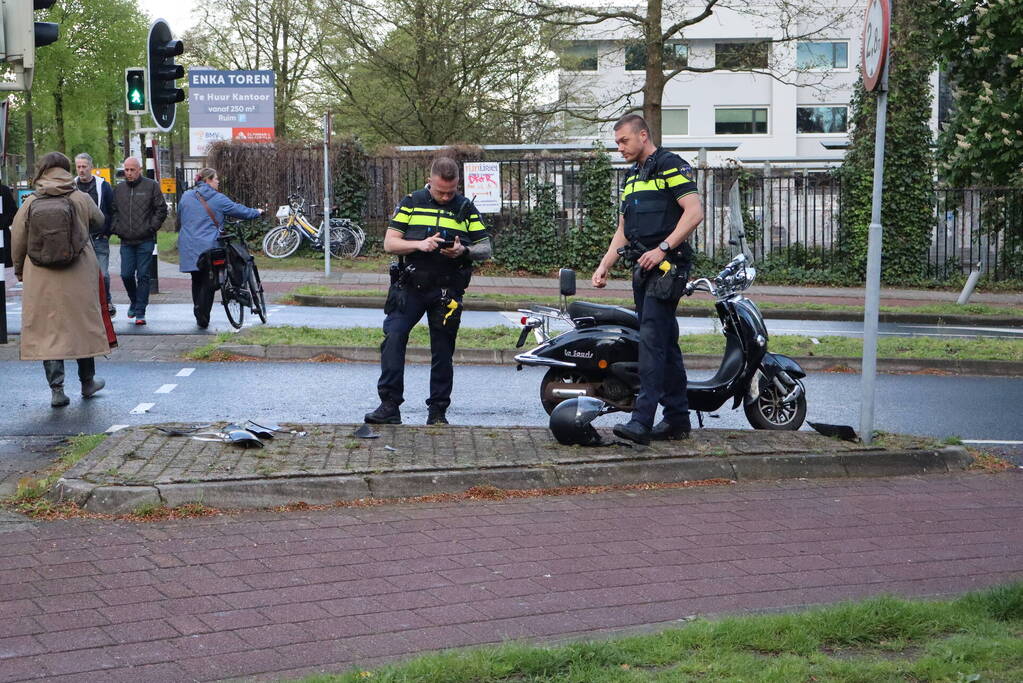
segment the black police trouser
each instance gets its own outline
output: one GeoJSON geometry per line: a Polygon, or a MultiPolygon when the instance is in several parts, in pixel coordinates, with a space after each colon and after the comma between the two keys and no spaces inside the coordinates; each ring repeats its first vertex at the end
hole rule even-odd
{"type": "Polygon", "coordinates": [[[634,301],[640,321],[639,371],[641,387],[633,409],[632,419],[648,428],[652,427],[658,403],[664,406],[663,418],[672,424],[688,418],[687,377],[680,348],[678,343],[679,329],[676,317],[676,310],[679,299],[663,300],[647,295],[645,281],[634,286],[634,301]]]}
{"type": "Polygon", "coordinates": [[[216,290],[215,283],[209,267],[199,267],[198,271],[190,272],[191,280],[191,289],[193,305],[193,311],[197,324],[206,327],[209,323],[216,290]]]}
{"type": "MultiPolygon", "coordinates": [[[[426,314],[429,328],[431,352],[430,395],[426,403],[429,407],[445,411],[450,404],[450,397],[453,385],[453,356],[460,320],[461,306],[444,321],[444,317],[449,311],[442,300],[442,291],[438,288],[417,289],[413,287],[406,287],[402,292],[403,302],[394,310],[388,313],[383,324],[384,340],[381,346],[381,373],[378,383],[378,393],[381,401],[392,401],[400,405],[404,400],[404,375],[406,348],[411,330],[426,314]]],[[[452,293],[449,289],[449,296],[461,303],[462,293],[452,293]]]]}
{"type": "MultiPolygon", "coordinates": [[[[48,383],[51,389],[62,389],[65,379],[65,364],[63,360],[48,360],[43,362],[44,370],[48,383]]],[[[95,375],[95,357],[77,359],[78,371],[79,380],[83,382],[93,379],[95,375]]]]}

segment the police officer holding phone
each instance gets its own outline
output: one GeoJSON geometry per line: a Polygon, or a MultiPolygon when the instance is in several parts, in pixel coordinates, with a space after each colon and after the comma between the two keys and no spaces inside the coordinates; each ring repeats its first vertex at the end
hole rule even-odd
{"type": "Polygon", "coordinates": [[[688,238],[705,216],[691,167],[677,155],[655,146],[651,140],[648,125],[640,115],[631,114],[621,118],[614,126],[616,145],[625,160],[633,163],[622,192],[618,226],[607,252],[591,277],[593,286],[601,289],[606,285],[609,272],[619,258],[618,250],[628,247],[636,254],[633,276],[634,301],[640,322],[639,372],[641,384],[630,421],[613,427],[616,436],[646,445],[652,439],[663,440],[687,438],[691,429],[686,395],[687,379],[678,339],[676,309],[688,277],[693,254],[688,238]],[[659,402],[664,407],[662,420],[654,427],[653,422],[659,402]]]}
{"type": "Polygon", "coordinates": [[[381,346],[381,373],[378,383],[379,407],[364,416],[365,422],[373,424],[401,424],[400,406],[403,401],[405,353],[411,329],[426,315],[428,322],[432,356],[427,424],[448,424],[446,416],[453,384],[453,356],[462,308],[462,298],[471,278],[473,264],[491,258],[491,242],[478,211],[471,201],[458,192],[459,168],[454,160],[441,156],[432,163],[428,186],[403,198],[392,218],[384,237],[384,250],[399,257],[391,271],[392,282],[385,307],[384,340],[381,346]]]}

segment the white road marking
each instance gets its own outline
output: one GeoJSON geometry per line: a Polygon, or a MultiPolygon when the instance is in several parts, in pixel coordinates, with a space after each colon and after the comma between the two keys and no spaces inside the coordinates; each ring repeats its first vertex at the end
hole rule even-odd
{"type": "Polygon", "coordinates": [[[1023,445],[1023,441],[1015,440],[970,440],[964,439],[962,443],[973,444],[996,445],[1023,445]]]}
{"type": "Polygon", "coordinates": [[[195,368],[184,368],[175,375],[178,377],[187,377],[191,375],[195,370],[195,368]]]}
{"type": "Polygon", "coordinates": [[[140,403],[128,413],[130,414],[143,414],[149,412],[155,405],[155,403],[140,403]]]}
{"type": "Polygon", "coordinates": [[[166,394],[172,392],[177,386],[177,384],[165,384],[155,391],[155,393],[162,394],[166,394]]]}
{"type": "Polygon", "coordinates": [[[109,427],[106,431],[106,433],[111,434],[131,426],[126,424],[114,424],[109,427]]]}

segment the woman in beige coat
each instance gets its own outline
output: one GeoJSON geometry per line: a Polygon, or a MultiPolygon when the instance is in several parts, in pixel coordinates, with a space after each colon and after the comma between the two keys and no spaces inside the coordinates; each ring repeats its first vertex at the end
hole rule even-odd
{"type": "Polygon", "coordinates": [[[57,196],[67,195],[71,202],[76,228],[82,232],[84,248],[69,266],[62,268],[36,266],[27,256],[27,222],[29,209],[37,195],[28,196],[15,216],[12,228],[12,242],[15,274],[24,284],[20,352],[22,360],[41,360],[52,392],[51,405],[56,408],[68,405],[69,400],[63,390],[65,359],[76,359],[83,398],[90,398],[103,388],[104,380],[95,377],[95,357],[111,352],[102,316],[98,291],[99,265],[89,238],[89,224],[103,224],[104,216],[87,195],[75,189],[69,159],[57,151],[44,156],[39,162],[33,183],[37,194],[57,196]]]}

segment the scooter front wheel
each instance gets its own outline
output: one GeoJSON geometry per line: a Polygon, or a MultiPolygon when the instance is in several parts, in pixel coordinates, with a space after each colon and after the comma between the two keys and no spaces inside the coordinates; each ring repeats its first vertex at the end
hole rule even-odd
{"type": "MultiPolygon", "coordinates": [[[[750,423],[755,429],[774,430],[798,430],[805,420],[807,405],[805,390],[795,399],[787,403],[782,402],[783,395],[773,383],[765,382],[757,398],[751,402],[744,403],[744,411],[750,423]]],[[[802,388],[802,383],[797,381],[802,388]]]]}

